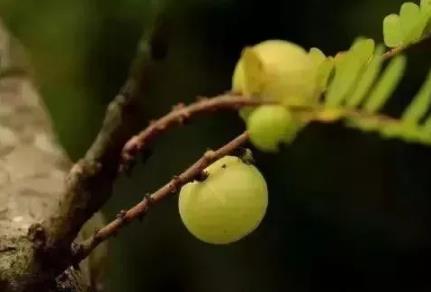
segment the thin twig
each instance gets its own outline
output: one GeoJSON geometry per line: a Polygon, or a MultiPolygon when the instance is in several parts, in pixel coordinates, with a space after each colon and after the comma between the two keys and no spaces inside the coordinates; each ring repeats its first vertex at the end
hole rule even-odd
{"type": "MultiPolygon", "coordinates": [[[[387,60],[400,54],[405,53],[408,49],[408,51],[413,50],[417,50],[424,49],[422,48],[430,45],[431,41],[431,36],[427,36],[422,39],[416,43],[411,44],[406,46],[401,46],[390,49],[386,52],[383,55],[383,59],[387,60]]],[[[429,47],[427,48],[429,51],[429,47]]]]}
{"type": "Polygon", "coordinates": [[[262,101],[254,100],[247,97],[229,93],[227,94],[209,98],[200,98],[198,101],[187,106],[181,103],[173,107],[172,111],[160,119],[150,122],[150,125],[138,134],[131,138],[125,145],[122,151],[121,158],[120,170],[127,169],[132,161],[136,158],[136,155],[140,152],[159,135],[176,125],[181,125],[199,114],[203,114],[220,110],[236,110],[245,106],[255,106],[263,103],[262,101]]]}
{"type": "MultiPolygon", "coordinates": [[[[200,114],[204,114],[220,110],[235,110],[247,106],[256,106],[264,104],[275,104],[275,103],[251,98],[244,96],[228,93],[228,94],[216,96],[211,98],[202,98],[195,102],[186,106],[182,103],[173,107],[172,111],[161,118],[150,122],[149,126],[139,133],[131,138],[124,146],[121,154],[120,171],[127,170],[135,159],[137,155],[141,152],[162,133],[167,131],[174,126],[182,124],[200,114]]],[[[333,110],[328,117],[328,112],[323,106],[286,106],[302,120],[307,122],[312,121],[318,121],[324,123],[331,123],[342,118],[357,117],[368,117],[370,114],[353,109],[348,109],[338,110],[334,117],[333,110]]],[[[385,115],[374,115],[370,116],[377,120],[392,122],[397,120],[385,115]]]]}
{"type": "Polygon", "coordinates": [[[401,47],[397,47],[390,49],[384,53],[382,57],[383,57],[384,60],[387,60],[403,52],[404,52],[407,47],[399,46],[401,47]]]}
{"type": "Polygon", "coordinates": [[[209,150],[196,162],[182,173],[174,177],[166,184],[151,195],[144,196],[143,200],[127,211],[121,211],[118,215],[116,219],[98,231],[90,238],[86,241],[76,246],[74,258],[76,262],[78,262],[83,259],[103,241],[118,233],[119,230],[129,223],[144,216],[149,211],[150,207],[159,203],[164,199],[178,191],[182,186],[198,177],[202,173],[205,168],[215,161],[230,153],[248,141],[248,133],[245,132],[217,150],[213,151],[209,150]]]}

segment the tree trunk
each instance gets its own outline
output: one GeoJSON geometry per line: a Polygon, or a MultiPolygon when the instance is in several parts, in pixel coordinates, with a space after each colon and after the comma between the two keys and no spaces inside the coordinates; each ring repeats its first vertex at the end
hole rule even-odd
{"type": "MultiPolygon", "coordinates": [[[[41,271],[50,269],[49,264],[59,259],[43,259],[37,252],[38,243],[44,240],[43,233],[38,232],[38,228],[44,219],[51,217],[64,192],[66,175],[71,166],[71,162],[57,141],[46,109],[31,79],[31,72],[19,43],[8,34],[3,24],[0,22],[0,291],[92,291],[97,290],[95,270],[90,269],[90,260],[83,261],[80,265],[80,269],[70,268],[60,276],[45,277],[47,273],[40,274],[41,271]]],[[[100,215],[94,219],[100,221],[100,215]]]]}

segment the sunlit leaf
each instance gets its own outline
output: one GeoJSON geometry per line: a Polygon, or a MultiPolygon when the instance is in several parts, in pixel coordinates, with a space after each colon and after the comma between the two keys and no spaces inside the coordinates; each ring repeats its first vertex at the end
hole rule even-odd
{"type": "Polygon", "coordinates": [[[314,47],[310,49],[309,54],[310,57],[313,62],[316,66],[319,66],[321,63],[325,61],[326,57],[325,54],[319,49],[314,47]]]}
{"type": "Polygon", "coordinates": [[[365,71],[361,77],[354,91],[348,98],[346,102],[346,106],[353,108],[358,106],[362,101],[366,95],[370,90],[373,84],[377,78],[380,72],[383,59],[382,56],[383,51],[383,47],[378,47],[374,56],[370,63],[368,65],[365,71]]]}
{"type": "Polygon", "coordinates": [[[340,104],[352,85],[356,78],[356,74],[355,73],[361,64],[358,58],[356,58],[351,54],[347,54],[343,59],[338,62],[335,62],[335,74],[334,78],[332,82],[329,86],[326,98],[326,106],[336,106],[340,104]]]}
{"type": "Polygon", "coordinates": [[[419,6],[411,2],[407,2],[402,5],[400,11],[400,22],[403,41],[403,44],[409,44],[421,38],[422,32],[419,28],[421,27],[420,22],[421,24],[421,18],[419,6]]]}
{"type": "Polygon", "coordinates": [[[364,106],[365,111],[369,113],[374,113],[381,109],[393,92],[398,84],[400,80],[403,75],[406,64],[406,58],[403,56],[397,56],[391,61],[376,85],[373,89],[368,100],[366,102],[364,106]]]}
{"type": "Polygon", "coordinates": [[[317,76],[317,80],[318,88],[319,92],[324,92],[327,88],[328,82],[333,71],[334,65],[334,59],[332,58],[328,58],[322,62],[318,68],[317,76]]]}
{"type": "Polygon", "coordinates": [[[430,71],[425,82],[420,90],[403,114],[402,119],[405,122],[409,124],[417,124],[423,117],[427,112],[430,106],[431,102],[431,71],[430,71]]]}
{"type": "Polygon", "coordinates": [[[357,39],[352,46],[351,51],[355,52],[356,56],[361,60],[361,62],[365,63],[369,61],[373,55],[375,48],[375,44],[374,40],[370,39],[357,39]]]}
{"type": "Polygon", "coordinates": [[[403,39],[401,31],[400,17],[396,14],[390,14],[384,18],[383,25],[384,42],[387,47],[397,47],[402,45],[402,39],[403,39]]]}
{"type": "Polygon", "coordinates": [[[431,28],[431,0],[421,0],[420,11],[421,9],[421,20],[423,28],[423,34],[426,34],[430,32],[431,28]]]}

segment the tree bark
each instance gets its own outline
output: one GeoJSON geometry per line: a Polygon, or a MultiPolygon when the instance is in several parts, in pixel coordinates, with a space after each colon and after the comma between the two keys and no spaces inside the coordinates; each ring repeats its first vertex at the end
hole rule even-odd
{"type": "MultiPolygon", "coordinates": [[[[57,259],[41,259],[37,247],[44,242],[44,233],[40,231],[40,227],[45,218],[53,216],[64,192],[66,175],[72,164],[58,142],[52,128],[52,122],[31,78],[31,71],[20,45],[6,30],[0,21],[0,291],[88,291],[96,290],[88,259],[80,264],[80,269],[70,268],[60,276],[56,277],[46,272],[50,268],[43,265],[57,259]]],[[[99,214],[94,220],[100,220],[99,214]]]]}

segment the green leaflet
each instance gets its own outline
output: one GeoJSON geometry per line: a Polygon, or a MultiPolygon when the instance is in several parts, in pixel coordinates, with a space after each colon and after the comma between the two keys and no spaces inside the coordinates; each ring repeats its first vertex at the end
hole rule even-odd
{"type": "Polygon", "coordinates": [[[326,105],[332,107],[338,106],[343,102],[347,95],[354,87],[362,70],[372,55],[374,48],[374,41],[367,39],[359,39],[352,45],[351,49],[335,60],[335,76],[332,82],[329,86],[326,101],[326,105]]]}
{"type": "Polygon", "coordinates": [[[363,100],[377,78],[380,71],[383,60],[382,56],[384,48],[380,45],[376,50],[376,52],[361,77],[356,87],[353,92],[347,100],[346,105],[351,108],[357,107],[363,100]]]}
{"type": "Polygon", "coordinates": [[[427,133],[423,128],[418,125],[408,125],[401,123],[397,120],[386,120],[380,117],[376,116],[349,116],[345,119],[348,127],[359,129],[365,132],[375,132],[379,133],[383,137],[389,139],[397,138],[402,140],[406,142],[419,143],[431,145],[431,133],[427,133]]]}
{"type": "Polygon", "coordinates": [[[420,119],[422,119],[427,112],[431,104],[431,70],[428,75],[426,80],[418,93],[413,99],[413,100],[404,112],[401,120],[407,124],[415,124],[419,123],[420,119]]]}
{"type": "Polygon", "coordinates": [[[352,50],[358,59],[359,58],[362,63],[365,63],[369,61],[373,55],[375,48],[375,44],[374,40],[370,39],[359,38],[359,39],[354,42],[351,48],[351,52],[352,50]]]}
{"type": "MultiPolygon", "coordinates": [[[[383,60],[383,47],[379,46],[369,61],[364,64],[363,68],[352,88],[352,93],[345,99],[345,106],[339,103],[337,108],[341,116],[336,119],[325,118],[325,115],[316,115],[317,120],[328,123],[343,118],[349,127],[356,128],[366,132],[376,132],[385,138],[397,138],[407,142],[421,143],[427,145],[431,145],[431,116],[426,120],[424,124],[420,124],[420,120],[425,116],[431,105],[431,69],[424,83],[410,104],[406,109],[400,119],[393,118],[379,114],[378,112],[390,97],[400,81],[406,66],[406,58],[403,56],[397,56],[390,62],[382,74],[379,75],[383,60]],[[371,92],[363,107],[359,106],[368,94],[371,88],[371,92]],[[376,83],[373,88],[373,83],[376,83]]],[[[367,60],[369,55],[365,54],[360,57],[360,52],[364,53],[365,49],[357,51],[359,47],[367,47],[363,44],[359,46],[352,46],[352,49],[344,56],[356,56],[358,60],[367,60]]],[[[332,108],[330,103],[326,102],[324,106],[320,111],[322,113],[332,108]]],[[[350,59],[345,59],[341,62],[346,62],[350,59]]]]}
{"type": "Polygon", "coordinates": [[[430,11],[431,11],[431,0],[421,0],[420,3],[420,7],[421,11],[425,12],[430,11]]]}
{"type": "Polygon", "coordinates": [[[431,117],[428,117],[423,126],[423,130],[429,134],[430,136],[431,134],[431,117]]]}
{"type": "Polygon", "coordinates": [[[430,22],[431,18],[431,0],[421,0],[420,6],[412,2],[407,2],[402,5],[398,14],[391,14],[385,17],[383,23],[383,31],[384,41],[387,47],[393,48],[410,45],[419,41],[425,37],[430,32],[431,28],[430,22]]]}
{"type": "Polygon", "coordinates": [[[420,6],[421,10],[431,10],[431,0],[421,0],[420,2],[420,6]]]}
{"type": "Polygon", "coordinates": [[[391,48],[396,47],[398,47],[402,45],[403,36],[402,36],[400,20],[399,16],[396,14],[390,14],[384,18],[383,24],[383,28],[384,42],[386,46],[391,48]]]}
{"type": "Polygon", "coordinates": [[[334,79],[329,86],[327,95],[326,104],[328,106],[334,107],[339,105],[353,84],[356,78],[360,68],[361,64],[358,58],[357,58],[352,54],[347,53],[341,60],[335,60],[335,74],[334,79]]]}
{"type": "Polygon", "coordinates": [[[320,92],[324,92],[327,88],[328,82],[334,67],[334,59],[332,58],[327,58],[327,59],[323,61],[320,65],[318,69],[317,78],[318,89],[320,92]]]}
{"type": "Polygon", "coordinates": [[[421,18],[423,29],[423,35],[425,35],[429,33],[431,29],[431,0],[421,0],[420,8],[421,12],[421,18]]]}
{"type": "Polygon", "coordinates": [[[324,53],[320,49],[316,48],[310,48],[309,55],[317,68],[317,79],[316,84],[317,82],[316,94],[319,95],[325,91],[326,91],[329,78],[331,74],[334,67],[334,59],[331,57],[326,57],[324,53]]]}
{"type": "Polygon", "coordinates": [[[423,27],[421,30],[422,23],[419,6],[411,2],[407,2],[402,5],[400,11],[400,23],[402,35],[402,41],[404,45],[412,43],[420,39],[422,35],[423,27]]]}
{"type": "Polygon", "coordinates": [[[398,138],[404,141],[414,143],[421,143],[431,145],[431,136],[427,135],[419,126],[415,125],[407,125],[400,123],[391,123],[381,128],[380,132],[384,138],[398,138]]]}
{"type": "Polygon", "coordinates": [[[364,106],[364,110],[369,113],[374,113],[381,109],[392,93],[398,84],[404,72],[406,64],[406,58],[403,56],[397,56],[391,61],[376,85],[373,89],[368,100],[366,102],[364,106]]]}
{"type": "Polygon", "coordinates": [[[326,58],[325,54],[319,49],[314,47],[310,49],[309,54],[310,57],[315,65],[318,66],[323,62],[324,62],[326,58]]]}

